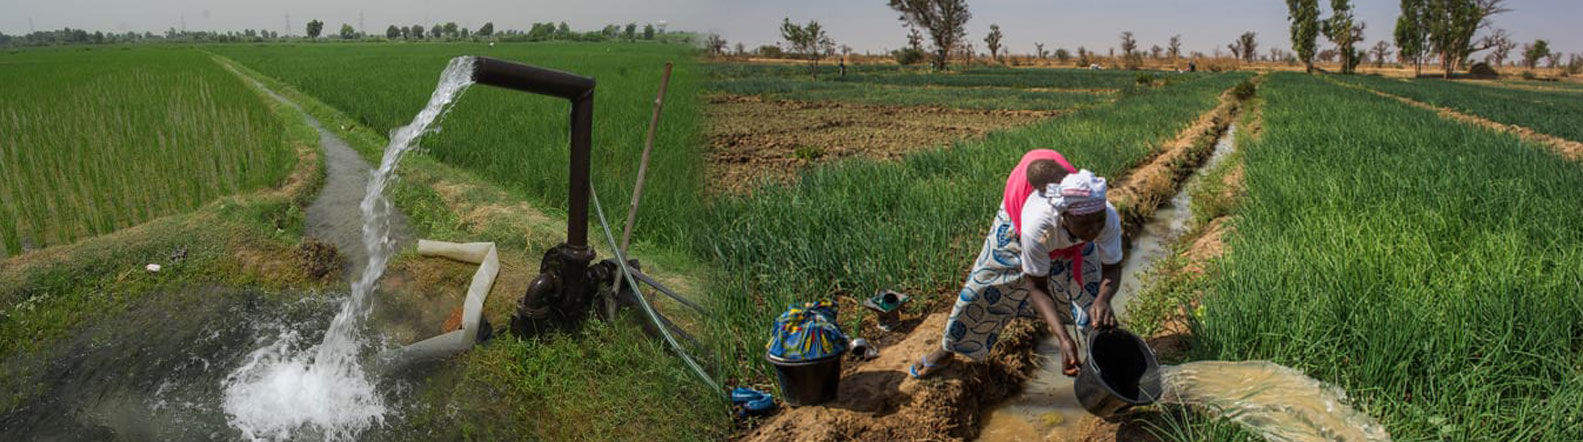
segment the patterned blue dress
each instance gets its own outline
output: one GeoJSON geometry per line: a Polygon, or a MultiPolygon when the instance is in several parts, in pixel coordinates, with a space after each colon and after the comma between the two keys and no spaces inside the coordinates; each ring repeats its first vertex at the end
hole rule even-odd
{"type": "MultiPolygon", "coordinates": [[[[942,344],[944,349],[967,357],[975,361],[982,361],[994,346],[1006,324],[1016,317],[1040,318],[1029,298],[1030,291],[1025,287],[1019,236],[1007,212],[1003,208],[998,211],[982,249],[960,293],[946,326],[942,344]]],[[[1087,287],[1078,287],[1070,272],[1071,260],[1057,258],[1051,263],[1050,280],[1052,295],[1065,324],[1077,324],[1080,329],[1086,329],[1089,323],[1087,310],[1097,296],[1102,267],[1094,244],[1086,243],[1083,249],[1083,272],[1087,287]]]]}

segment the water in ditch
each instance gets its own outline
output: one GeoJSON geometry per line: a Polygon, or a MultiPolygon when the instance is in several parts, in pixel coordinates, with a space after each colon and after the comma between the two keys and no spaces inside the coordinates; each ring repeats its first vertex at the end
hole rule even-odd
{"type": "Polygon", "coordinates": [[[342,300],[339,309],[317,342],[295,329],[287,329],[246,356],[241,365],[225,378],[223,408],[231,426],[248,439],[285,440],[303,432],[329,439],[347,439],[384,421],[389,408],[375,385],[379,382],[365,367],[367,348],[377,343],[367,342],[360,335],[359,322],[367,313],[371,295],[396,246],[390,235],[392,206],[383,192],[395,178],[395,172],[402,156],[417,146],[415,142],[440,120],[456,98],[472,84],[472,59],[460,56],[448,64],[428,102],[410,124],[397,130],[385,149],[381,163],[369,179],[360,206],[362,218],[361,238],[366,263],[351,284],[351,293],[342,300]]]}
{"type": "MultiPolygon", "coordinates": [[[[1162,401],[1195,406],[1230,418],[1275,441],[1335,440],[1389,440],[1382,427],[1366,415],[1346,407],[1343,392],[1305,376],[1299,371],[1263,361],[1235,362],[1209,361],[1162,367],[1166,392],[1162,401]]],[[[1083,421],[1094,418],[1084,409],[1075,394],[1073,380],[1060,373],[1059,346],[1052,337],[1040,343],[1037,351],[1049,358],[1023,386],[1023,392],[989,412],[978,440],[999,442],[1075,440],[1081,436],[1083,421]]],[[[1171,242],[1191,227],[1191,197],[1187,189],[1234,150],[1236,124],[1231,124],[1215,145],[1210,158],[1176,195],[1156,211],[1153,219],[1134,237],[1123,264],[1122,280],[1112,303],[1117,315],[1124,318],[1131,300],[1143,285],[1142,276],[1160,259],[1169,256],[1171,242]]]]}

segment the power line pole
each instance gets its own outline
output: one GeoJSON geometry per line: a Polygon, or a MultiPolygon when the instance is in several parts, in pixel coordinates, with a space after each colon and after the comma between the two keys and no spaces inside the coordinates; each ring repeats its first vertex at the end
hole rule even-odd
{"type": "Polygon", "coordinates": [[[286,12],[285,17],[285,28],[284,30],[285,36],[289,37],[291,34],[291,21],[290,14],[286,12]]]}
{"type": "Polygon", "coordinates": [[[367,31],[364,22],[364,16],[363,11],[359,10],[359,19],[358,31],[366,33],[367,31]]]}

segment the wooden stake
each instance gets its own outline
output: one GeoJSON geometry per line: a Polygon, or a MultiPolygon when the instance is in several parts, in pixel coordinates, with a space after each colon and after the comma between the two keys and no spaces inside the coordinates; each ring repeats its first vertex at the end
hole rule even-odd
{"type": "Polygon", "coordinates": [[[672,70],[673,64],[668,61],[664,66],[661,84],[654,105],[650,125],[648,131],[629,210],[625,221],[625,225],[620,248],[623,254],[628,250],[642,191],[644,186],[649,161],[659,123],[664,100],[672,70]]]}

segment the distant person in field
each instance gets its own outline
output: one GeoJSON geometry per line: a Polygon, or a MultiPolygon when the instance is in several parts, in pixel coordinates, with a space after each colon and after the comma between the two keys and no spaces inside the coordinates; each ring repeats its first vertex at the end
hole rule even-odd
{"type": "Polygon", "coordinates": [[[981,362],[995,345],[1004,327],[1015,317],[1042,318],[1058,338],[1063,361],[1063,374],[1077,376],[1080,363],[1075,343],[1064,324],[1075,324],[1079,330],[1113,327],[1117,324],[1110,303],[1120,279],[1120,263],[1123,257],[1120,218],[1113,206],[1106,201],[1107,181],[1086,170],[1077,170],[1057,151],[1041,149],[1028,152],[1008,176],[1001,206],[994,219],[988,235],[947,322],[941,348],[923,356],[908,369],[914,378],[923,377],[956,354],[981,362]]]}

